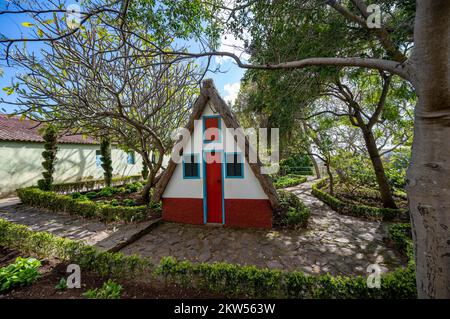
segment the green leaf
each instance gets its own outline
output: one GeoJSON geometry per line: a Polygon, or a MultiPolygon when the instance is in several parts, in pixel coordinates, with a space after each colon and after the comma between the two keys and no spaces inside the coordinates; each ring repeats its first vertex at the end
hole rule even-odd
{"type": "Polygon", "coordinates": [[[42,29],[38,28],[37,32],[39,37],[42,38],[44,34],[42,29]]]}
{"type": "Polygon", "coordinates": [[[7,95],[10,95],[14,93],[14,88],[12,87],[5,87],[2,89],[5,93],[6,92],[7,95]]]}
{"type": "Polygon", "coordinates": [[[22,26],[27,27],[32,27],[35,25],[32,23],[28,22],[24,22],[23,21],[22,26]]]}
{"type": "Polygon", "coordinates": [[[55,22],[55,20],[53,19],[48,19],[41,22],[44,24],[51,24],[55,22]]]}

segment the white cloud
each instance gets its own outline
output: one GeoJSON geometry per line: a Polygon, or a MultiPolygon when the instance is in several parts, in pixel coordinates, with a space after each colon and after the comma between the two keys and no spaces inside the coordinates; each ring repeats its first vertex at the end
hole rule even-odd
{"type": "Polygon", "coordinates": [[[236,99],[240,89],[240,82],[237,82],[233,83],[229,83],[224,85],[224,89],[226,93],[226,95],[224,98],[225,101],[230,103],[234,103],[235,99],[236,99]]]}

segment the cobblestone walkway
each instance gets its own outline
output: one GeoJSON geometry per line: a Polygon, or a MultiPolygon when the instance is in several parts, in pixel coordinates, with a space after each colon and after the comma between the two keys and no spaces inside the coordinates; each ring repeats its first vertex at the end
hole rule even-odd
{"type": "Polygon", "coordinates": [[[21,204],[5,205],[9,202],[6,199],[0,200],[0,218],[19,224],[23,224],[36,231],[43,231],[51,233],[57,236],[63,237],[83,242],[90,245],[94,245],[104,250],[108,250],[114,247],[148,226],[152,221],[128,224],[115,223],[106,224],[93,219],[86,219],[76,216],[63,213],[58,213],[30,207],[21,204]]]}
{"type": "Polygon", "coordinates": [[[403,264],[397,253],[384,245],[383,238],[387,236],[385,224],[380,222],[371,222],[347,216],[340,215],[311,195],[311,180],[301,185],[288,189],[300,197],[311,210],[311,216],[308,229],[299,231],[276,231],[245,229],[233,229],[215,226],[198,226],[170,223],[164,223],[140,239],[122,250],[126,255],[134,253],[149,257],[156,262],[163,256],[173,256],[180,260],[186,259],[195,262],[205,262],[224,261],[245,265],[292,270],[300,270],[312,274],[324,273],[339,274],[356,274],[367,275],[366,271],[368,264],[379,263],[383,272],[391,270],[403,264]]]}

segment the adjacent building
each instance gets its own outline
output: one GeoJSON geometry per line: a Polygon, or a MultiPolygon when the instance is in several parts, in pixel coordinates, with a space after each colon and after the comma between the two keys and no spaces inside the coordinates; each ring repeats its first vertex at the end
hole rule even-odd
{"type": "MultiPolygon", "coordinates": [[[[38,122],[0,115],[0,198],[13,195],[16,189],[37,184],[38,180],[42,178],[42,165],[43,140],[39,132],[41,127],[38,122]]],[[[67,135],[58,138],[58,151],[54,177],[55,183],[71,182],[89,178],[102,178],[103,174],[100,159],[100,147],[98,142],[92,138],[79,135],[67,135]]],[[[142,162],[139,154],[127,153],[112,145],[112,152],[113,172],[114,176],[140,175],[142,168],[142,162]]]]}

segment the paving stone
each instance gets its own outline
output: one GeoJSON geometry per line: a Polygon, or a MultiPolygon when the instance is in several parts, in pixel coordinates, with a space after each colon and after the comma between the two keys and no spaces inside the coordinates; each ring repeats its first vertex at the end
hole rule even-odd
{"type": "Polygon", "coordinates": [[[208,261],[211,257],[211,254],[209,250],[206,250],[202,251],[198,257],[198,259],[200,262],[204,262],[208,261]]]}
{"type": "Polygon", "coordinates": [[[284,268],[282,264],[276,260],[270,260],[267,264],[268,267],[271,268],[275,268],[277,269],[284,268]]]}
{"type": "Polygon", "coordinates": [[[55,235],[87,243],[93,245],[104,240],[115,232],[113,227],[118,227],[118,224],[105,224],[94,219],[84,219],[74,215],[60,213],[56,213],[36,208],[28,207],[22,204],[6,206],[0,208],[0,217],[11,222],[28,226],[31,230],[48,232],[55,235]]]}
{"type": "Polygon", "coordinates": [[[364,258],[364,254],[360,253],[357,253],[355,257],[358,259],[363,259],[364,258]]]}

